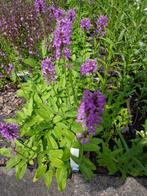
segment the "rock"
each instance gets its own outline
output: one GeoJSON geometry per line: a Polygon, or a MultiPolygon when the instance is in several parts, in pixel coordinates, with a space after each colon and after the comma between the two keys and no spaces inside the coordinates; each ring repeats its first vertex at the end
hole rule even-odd
{"type": "Polygon", "coordinates": [[[5,173],[3,169],[4,168],[0,168],[0,196],[22,196],[20,195],[27,196],[146,196],[147,194],[147,178],[137,178],[129,177],[125,180],[119,177],[105,176],[101,176],[97,175],[91,182],[86,182],[80,174],[73,174],[71,179],[68,180],[68,182],[67,187],[65,191],[61,193],[57,190],[57,186],[55,181],[54,179],[50,190],[47,189],[44,184],[41,180],[35,183],[32,183],[33,173],[32,173],[28,170],[26,173],[25,178],[20,181],[17,181],[12,171],[10,176],[9,173],[5,173]]]}

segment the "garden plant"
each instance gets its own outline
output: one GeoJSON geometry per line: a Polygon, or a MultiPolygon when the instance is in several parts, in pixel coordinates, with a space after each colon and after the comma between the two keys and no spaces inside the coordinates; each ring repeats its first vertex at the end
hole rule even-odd
{"type": "Polygon", "coordinates": [[[71,162],[75,164],[86,180],[91,180],[94,175],[101,173],[102,167],[105,174],[124,176],[147,176],[147,84],[146,31],[147,13],[145,7],[145,1],[111,0],[65,0],[61,1],[29,0],[16,0],[8,1],[2,0],[0,6],[0,89],[9,82],[18,87],[17,95],[23,98],[24,103],[13,118],[8,118],[0,122],[0,141],[5,141],[5,146],[0,148],[0,154],[9,158],[5,169],[15,168],[16,177],[21,180],[24,176],[27,168],[34,168],[34,174],[33,183],[42,178],[49,188],[55,175],[59,191],[65,190],[67,180],[71,174],[73,169],[71,162]],[[77,150],[77,154],[72,153],[72,149],[77,150]]]}

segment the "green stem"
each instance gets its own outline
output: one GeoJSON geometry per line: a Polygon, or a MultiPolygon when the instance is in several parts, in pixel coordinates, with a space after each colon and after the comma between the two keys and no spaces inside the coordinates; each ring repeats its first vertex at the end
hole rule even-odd
{"type": "Polygon", "coordinates": [[[73,80],[72,73],[69,69],[69,78],[71,85],[72,91],[74,98],[75,103],[77,103],[77,98],[74,87],[73,80]]]}

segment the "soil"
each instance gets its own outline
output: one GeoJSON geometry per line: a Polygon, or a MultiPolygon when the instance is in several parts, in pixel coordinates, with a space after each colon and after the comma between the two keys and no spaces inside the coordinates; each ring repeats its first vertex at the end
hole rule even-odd
{"type": "Polygon", "coordinates": [[[23,101],[21,98],[17,97],[16,93],[17,89],[17,86],[13,84],[10,83],[6,85],[1,89],[0,90],[0,121],[1,121],[5,118],[10,117],[14,115],[16,110],[22,105],[23,101]]]}

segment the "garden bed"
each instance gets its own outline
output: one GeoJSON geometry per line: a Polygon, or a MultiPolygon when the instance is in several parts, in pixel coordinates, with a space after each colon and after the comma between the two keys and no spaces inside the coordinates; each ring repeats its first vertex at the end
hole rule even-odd
{"type": "Polygon", "coordinates": [[[35,0],[24,1],[20,0],[10,1],[0,0],[0,56],[1,60],[0,65],[0,146],[1,161],[0,165],[11,171],[15,168],[16,178],[21,180],[29,170],[34,172],[33,182],[43,179],[48,189],[55,177],[59,192],[66,188],[66,183],[73,171],[79,171],[87,181],[91,181],[95,174],[115,176],[121,176],[125,178],[129,176],[139,177],[147,176],[147,83],[146,50],[145,1],[121,1],[117,2],[104,0],[88,1],[67,0],[63,1],[35,0]]]}

